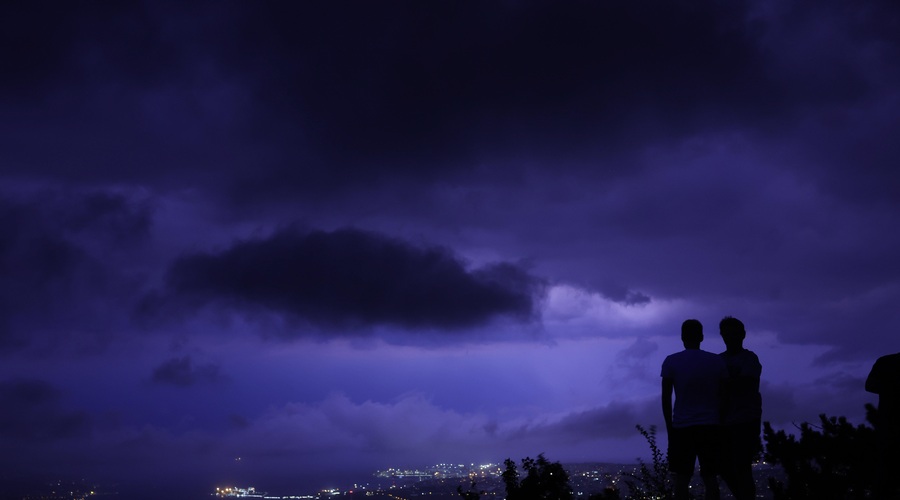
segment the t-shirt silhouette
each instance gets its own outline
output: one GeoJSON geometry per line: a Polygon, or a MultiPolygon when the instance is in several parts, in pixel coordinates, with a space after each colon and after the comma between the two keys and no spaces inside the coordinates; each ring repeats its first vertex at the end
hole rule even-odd
{"type": "Polygon", "coordinates": [[[667,356],[662,365],[661,376],[672,380],[675,396],[672,418],[672,427],[679,428],[700,425],[716,425],[720,423],[720,400],[722,384],[728,375],[725,363],[718,355],[698,349],[687,349],[667,356]]]}
{"type": "Polygon", "coordinates": [[[724,424],[732,424],[756,422],[762,417],[762,403],[759,385],[762,367],[756,354],[749,350],[743,349],[737,352],[724,352],[718,355],[726,362],[729,378],[733,381],[739,378],[741,383],[732,384],[726,395],[726,400],[724,424]]]}

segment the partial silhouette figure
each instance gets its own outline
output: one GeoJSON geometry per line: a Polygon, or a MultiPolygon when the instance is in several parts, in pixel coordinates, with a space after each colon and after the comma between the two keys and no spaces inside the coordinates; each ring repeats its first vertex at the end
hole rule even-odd
{"type": "Polygon", "coordinates": [[[695,461],[699,461],[700,475],[704,482],[706,500],[718,500],[720,496],[717,475],[718,475],[720,428],[722,405],[722,391],[727,375],[725,362],[718,355],[699,349],[703,338],[702,324],[698,320],[690,319],[683,322],[680,333],[685,350],[669,355],[663,362],[661,371],[662,383],[662,406],[668,437],[668,456],[669,468],[675,479],[675,500],[690,499],[689,485],[694,472],[695,461]],[[672,402],[673,390],[675,395],[674,408],[672,402]]]}
{"type": "Polygon", "coordinates": [[[896,474],[900,467],[900,353],[879,357],[873,366],[865,384],[866,391],[877,394],[879,398],[877,411],[874,420],[877,443],[878,464],[875,497],[882,499],[894,499],[900,496],[896,474]]]}
{"type": "Polygon", "coordinates": [[[761,450],[761,426],[762,404],[761,395],[759,390],[762,367],[756,354],[744,348],[743,344],[746,334],[744,324],[738,319],[729,316],[722,319],[719,324],[720,333],[727,350],[719,355],[725,362],[728,372],[726,384],[723,418],[723,448],[722,477],[735,498],[739,500],[747,500],[756,498],[756,489],[752,467],[761,450]]]}

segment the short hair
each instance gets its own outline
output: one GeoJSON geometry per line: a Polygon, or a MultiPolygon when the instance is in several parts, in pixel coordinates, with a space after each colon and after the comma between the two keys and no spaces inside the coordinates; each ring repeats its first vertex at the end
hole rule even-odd
{"type": "Polygon", "coordinates": [[[719,326],[720,333],[724,338],[725,336],[744,339],[746,335],[744,324],[739,320],[731,316],[726,316],[720,321],[719,326]]]}
{"type": "Polygon", "coordinates": [[[681,333],[682,342],[702,342],[703,338],[703,331],[701,321],[694,319],[689,319],[682,322],[681,333]]]}

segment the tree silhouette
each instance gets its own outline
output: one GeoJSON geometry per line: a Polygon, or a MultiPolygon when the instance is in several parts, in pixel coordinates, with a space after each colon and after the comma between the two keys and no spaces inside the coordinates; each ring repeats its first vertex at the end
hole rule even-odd
{"type": "Polygon", "coordinates": [[[568,475],[559,462],[550,462],[540,453],[536,460],[529,457],[522,459],[522,469],[525,475],[523,479],[515,462],[508,458],[504,461],[505,469],[501,476],[506,488],[506,500],[572,500],[573,494],[568,475]]]}
{"type": "MultiPolygon", "coordinates": [[[[820,414],[820,427],[805,422],[799,426],[800,434],[799,439],[783,430],[775,431],[767,421],[764,425],[764,439],[766,443],[765,460],[771,463],[781,465],[786,477],[786,482],[773,478],[769,478],[769,486],[776,500],[833,499],[837,500],[869,498],[875,483],[875,473],[877,466],[875,433],[873,428],[864,424],[856,426],[849,423],[845,417],[830,417],[820,414]]],[[[867,403],[867,421],[872,422],[877,410],[867,403]]]]}

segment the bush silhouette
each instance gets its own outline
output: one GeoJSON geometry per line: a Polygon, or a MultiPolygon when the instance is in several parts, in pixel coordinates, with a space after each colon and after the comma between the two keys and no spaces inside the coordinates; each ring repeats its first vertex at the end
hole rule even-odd
{"type": "MultiPolygon", "coordinates": [[[[876,434],[872,425],[853,425],[844,417],[830,417],[821,413],[818,426],[805,422],[798,426],[799,438],[782,430],[775,431],[769,422],[764,422],[765,461],[783,468],[784,476],[767,478],[774,500],[849,500],[873,498],[877,469],[876,434]]],[[[559,462],[550,462],[541,454],[535,459],[527,458],[521,460],[521,474],[516,462],[508,458],[504,461],[505,469],[501,476],[506,489],[506,500],[573,500],[573,494],[568,475],[559,462]]],[[[647,442],[651,452],[652,464],[638,459],[639,469],[622,479],[628,488],[627,494],[614,487],[590,496],[588,500],[645,500],[674,498],[665,451],[658,446],[656,439],[656,428],[637,425],[637,429],[647,442]]],[[[456,489],[463,500],[477,500],[481,497],[473,482],[470,490],[456,489]]],[[[868,403],[866,419],[870,424],[877,418],[877,409],[868,403]]]]}
{"type": "MultiPolygon", "coordinates": [[[[821,414],[818,427],[805,422],[799,426],[800,435],[799,439],[783,430],[775,431],[767,421],[764,425],[765,461],[782,466],[786,482],[769,477],[769,486],[776,500],[832,499],[837,500],[870,498],[875,482],[877,466],[875,433],[873,427],[863,424],[854,426],[844,417],[831,417],[821,414]]],[[[872,405],[866,405],[868,422],[873,421],[876,410],[872,405]]]]}
{"type": "Polygon", "coordinates": [[[639,467],[635,474],[629,474],[628,478],[623,480],[630,490],[625,499],[630,500],[666,499],[673,498],[673,485],[669,474],[668,463],[665,452],[658,447],[656,440],[656,427],[651,425],[648,429],[636,424],[637,431],[646,439],[651,452],[652,463],[649,467],[643,460],[638,459],[639,467]]]}
{"type": "Polygon", "coordinates": [[[525,476],[521,477],[515,462],[508,458],[504,461],[505,469],[501,476],[505,486],[507,500],[572,500],[573,494],[568,475],[559,462],[550,462],[540,453],[536,460],[528,457],[522,459],[522,466],[525,476]]]}

